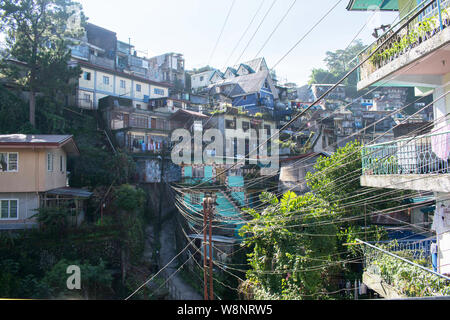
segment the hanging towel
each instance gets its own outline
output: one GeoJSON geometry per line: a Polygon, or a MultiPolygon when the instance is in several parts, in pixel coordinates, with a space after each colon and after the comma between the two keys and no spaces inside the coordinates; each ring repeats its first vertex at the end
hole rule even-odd
{"type": "Polygon", "coordinates": [[[435,135],[431,137],[432,150],[436,155],[438,157],[442,160],[447,160],[449,156],[450,152],[450,133],[444,134],[438,134],[440,133],[444,133],[450,131],[450,125],[446,125],[434,132],[434,133],[438,135],[435,135]]]}

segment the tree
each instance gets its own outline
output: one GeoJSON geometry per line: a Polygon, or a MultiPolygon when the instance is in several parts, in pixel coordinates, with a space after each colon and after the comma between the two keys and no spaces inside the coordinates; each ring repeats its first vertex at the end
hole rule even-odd
{"type": "MultiPolygon", "coordinates": [[[[242,230],[241,234],[246,237],[243,244],[254,249],[248,260],[251,269],[247,275],[248,283],[257,298],[270,299],[312,299],[330,298],[329,293],[337,290],[337,279],[342,277],[353,280],[360,276],[358,266],[354,264],[345,264],[350,259],[359,258],[360,254],[355,248],[344,244],[352,242],[366,232],[369,241],[379,241],[384,234],[381,228],[374,226],[364,219],[364,205],[368,199],[376,198],[369,211],[399,206],[393,203],[392,195],[384,196],[384,190],[376,189],[362,190],[360,182],[362,167],[360,145],[356,140],[337,150],[331,157],[320,157],[314,167],[315,172],[307,174],[306,179],[311,192],[304,195],[298,196],[291,192],[286,193],[280,200],[272,194],[262,194],[261,201],[267,206],[261,213],[249,208],[248,213],[254,218],[242,230]]],[[[403,191],[397,191],[401,195],[403,191]]]]}
{"type": "MultiPolygon", "coordinates": [[[[68,20],[73,17],[82,6],[70,0],[0,0],[0,29],[6,33],[7,49],[2,53],[1,71],[12,81],[24,87],[29,93],[29,119],[32,126],[36,127],[36,96],[38,92],[55,97],[69,93],[72,87],[70,79],[79,77],[81,70],[77,67],[72,67],[68,64],[71,54],[69,46],[71,38],[76,38],[80,36],[81,28],[73,27],[68,20]]],[[[80,16],[84,19],[81,12],[80,16]]]]}
{"type": "Polygon", "coordinates": [[[246,277],[256,293],[256,299],[280,299],[284,300],[299,299],[306,299],[326,297],[325,293],[334,290],[332,280],[337,265],[333,263],[333,257],[336,253],[336,226],[331,222],[337,217],[335,213],[326,202],[310,193],[300,196],[288,191],[279,201],[273,194],[263,193],[260,200],[267,206],[261,214],[251,209],[247,211],[254,219],[241,229],[241,235],[246,237],[243,244],[254,249],[247,259],[251,268],[246,277]]]}
{"type": "Polygon", "coordinates": [[[53,298],[72,297],[77,294],[67,288],[67,279],[69,276],[67,273],[67,268],[72,265],[80,267],[81,275],[81,290],[80,292],[86,300],[91,299],[99,299],[107,297],[113,293],[112,284],[113,278],[112,271],[108,269],[106,263],[100,259],[99,263],[95,265],[90,264],[89,262],[71,261],[63,259],[54,265],[52,269],[48,271],[42,281],[47,287],[51,288],[51,293],[53,298]]]}
{"type": "MultiPolygon", "coordinates": [[[[361,40],[357,40],[345,50],[340,49],[335,51],[327,51],[324,61],[327,66],[327,70],[319,68],[320,69],[313,69],[310,79],[310,84],[327,83],[335,83],[343,77],[353,68],[357,65],[358,60],[354,58],[366,47],[361,40]]],[[[357,78],[356,72],[354,72],[344,82],[347,86],[356,87],[358,79],[357,78]]]]}

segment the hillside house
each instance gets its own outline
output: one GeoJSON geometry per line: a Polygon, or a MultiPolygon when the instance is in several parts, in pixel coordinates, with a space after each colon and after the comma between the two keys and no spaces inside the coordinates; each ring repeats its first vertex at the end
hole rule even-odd
{"type": "Polygon", "coordinates": [[[32,135],[13,134],[9,135],[0,135],[0,230],[12,230],[32,228],[37,226],[36,219],[32,217],[37,214],[36,210],[43,207],[64,205],[69,207],[75,215],[78,223],[82,220],[84,213],[83,201],[90,197],[91,193],[84,190],[69,188],[68,183],[67,160],[69,156],[79,156],[79,150],[72,136],[66,135],[32,135]]]}

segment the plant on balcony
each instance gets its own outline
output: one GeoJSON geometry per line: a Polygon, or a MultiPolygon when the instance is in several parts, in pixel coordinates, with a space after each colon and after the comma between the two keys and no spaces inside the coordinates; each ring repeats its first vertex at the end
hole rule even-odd
{"type": "MultiPolygon", "coordinates": [[[[378,68],[402,54],[407,52],[413,47],[430,38],[436,33],[436,30],[439,26],[439,19],[436,15],[432,17],[426,18],[410,29],[407,34],[392,42],[387,44],[385,48],[382,48],[381,52],[374,54],[369,60],[374,67],[378,68]]],[[[449,17],[449,9],[442,10],[442,16],[444,25],[448,25],[449,17]]],[[[371,54],[375,49],[373,46],[367,54],[371,54]]]]}
{"type": "MultiPolygon", "coordinates": [[[[441,295],[443,296],[450,294],[450,284],[437,276],[418,267],[386,254],[368,251],[365,258],[371,261],[366,265],[366,270],[377,270],[382,279],[396,288],[400,293],[410,297],[421,297],[441,295]]],[[[424,259],[414,260],[411,252],[406,250],[394,253],[420,265],[428,265],[424,259]]],[[[385,246],[378,246],[388,251],[393,244],[385,246]]]]}

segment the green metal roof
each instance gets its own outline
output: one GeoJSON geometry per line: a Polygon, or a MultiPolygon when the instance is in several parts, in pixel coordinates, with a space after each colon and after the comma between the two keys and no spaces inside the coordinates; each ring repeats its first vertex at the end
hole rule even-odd
{"type": "Polygon", "coordinates": [[[377,10],[388,11],[398,11],[399,7],[398,0],[350,0],[350,1],[347,7],[347,10],[352,11],[373,11],[377,10]]]}

